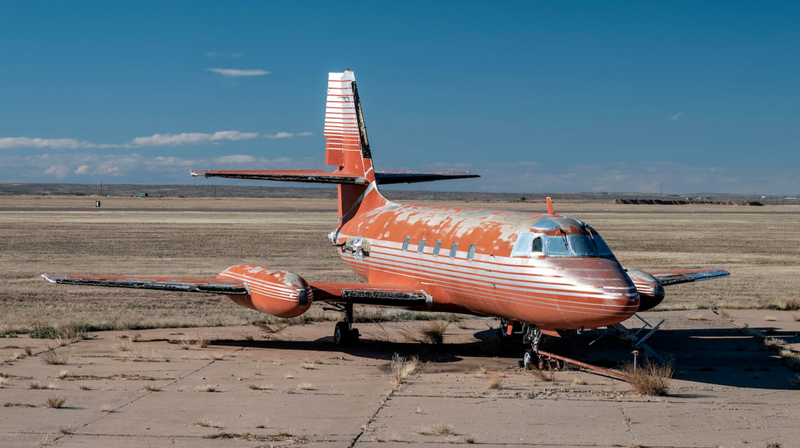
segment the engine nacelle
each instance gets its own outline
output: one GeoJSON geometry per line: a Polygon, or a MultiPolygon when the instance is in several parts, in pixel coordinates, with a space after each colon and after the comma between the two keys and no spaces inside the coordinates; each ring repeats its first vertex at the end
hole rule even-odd
{"type": "Polygon", "coordinates": [[[630,268],[625,270],[633,282],[636,287],[639,294],[640,300],[639,312],[649,310],[655,307],[662,302],[665,296],[665,292],[662,284],[654,277],[650,274],[642,270],[630,268]]]}
{"type": "Polygon", "coordinates": [[[240,305],[282,318],[289,318],[299,316],[308,310],[312,303],[313,296],[311,288],[303,278],[293,273],[250,264],[241,264],[231,267],[220,273],[217,278],[238,280],[245,284],[249,294],[245,295],[228,295],[230,299],[240,305]]]}

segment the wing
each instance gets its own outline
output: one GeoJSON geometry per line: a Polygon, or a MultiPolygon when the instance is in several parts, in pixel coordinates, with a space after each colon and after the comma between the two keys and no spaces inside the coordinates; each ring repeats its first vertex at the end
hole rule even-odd
{"type": "MultiPolygon", "coordinates": [[[[193,292],[232,295],[245,295],[249,293],[245,282],[230,279],[122,276],[81,275],[59,274],[42,274],[42,278],[52,283],[78,285],[161,290],[181,292],[193,292]]],[[[403,285],[385,284],[316,282],[308,284],[312,287],[314,301],[342,302],[385,306],[412,307],[425,305],[430,297],[424,291],[411,289],[403,285]]]]}
{"type": "Polygon", "coordinates": [[[424,291],[411,289],[406,286],[391,284],[351,283],[319,282],[309,282],[313,292],[313,301],[320,301],[341,302],[385,306],[408,307],[420,306],[428,303],[431,298],[424,291]]]}
{"type": "Polygon", "coordinates": [[[52,274],[42,274],[42,278],[52,283],[80,285],[162,290],[184,292],[194,292],[233,295],[244,295],[249,293],[244,282],[228,279],[206,278],[147,277],[133,276],[108,276],[86,275],[52,274]]]}
{"type": "Polygon", "coordinates": [[[728,271],[712,268],[694,268],[690,269],[681,269],[675,270],[650,272],[650,274],[658,280],[663,286],[667,286],[677,284],[712,279],[726,277],[730,275],[728,271]]]}

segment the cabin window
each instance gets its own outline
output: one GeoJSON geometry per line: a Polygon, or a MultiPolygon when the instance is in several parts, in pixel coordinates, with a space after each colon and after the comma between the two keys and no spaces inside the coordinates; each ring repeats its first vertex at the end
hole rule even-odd
{"type": "Polygon", "coordinates": [[[468,261],[472,261],[474,257],[476,249],[476,244],[472,244],[469,249],[468,251],[467,258],[468,261]]]}
{"type": "Polygon", "coordinates": [[[402,251],[407,251],[410,241],[410,236],[406,236],[403,243],[402,247],[402,251]]]}
{"type": "Polygon", "coordinates": [[[449,256],[451,257],[449,258],[455,258],[457,254],[459,242],[455,242],[451,247],[449,256]]]}
{"type": "Polygon", "coordinates": [[[419,243],[417,250],[418,253],[423,253],[426,241],[426,239],[424,238],[422,238],[419,243]]]}
{"type": "Polygon", "coordinates": [[[438,256],[439,254],[442,242],[441,240],[437,240],[434,246],[433,251],[433,256],[438,256]]]}

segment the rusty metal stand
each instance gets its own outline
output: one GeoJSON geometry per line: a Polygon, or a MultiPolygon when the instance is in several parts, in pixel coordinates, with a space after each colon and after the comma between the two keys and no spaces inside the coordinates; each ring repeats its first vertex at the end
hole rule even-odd
{"type": "Polygon", "coordinates": [[[606,369],[586,363],[562,356],[551,353],[545,351],[539,350],[538,354],[547,358],[554,359],[566,362],[610,376],[614,378],[619,379],[624,381],[628,381],[628,379],[625,375],[606,369]]]}

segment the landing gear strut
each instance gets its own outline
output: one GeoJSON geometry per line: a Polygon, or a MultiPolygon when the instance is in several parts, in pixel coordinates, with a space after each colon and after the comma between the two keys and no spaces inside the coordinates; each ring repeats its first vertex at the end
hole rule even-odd
{"type": "Polygon", "coordinates": [[[354,321],[353,312],[353,303],[344,303],[346,304],[341,304],[342,310],[345,314],[344,320],[336,323],[333,340],[335,344],[344,346],[357,344],[359,340],[360,334],[358,330],[352,327],[354,321]]]}
{"type": "Polygon", "coordinates": [[[563,367],[563,363],[559,360],[544,356],[539,353],[539,348],[542,342],[544,335],[540,329],[534,325],[523,324],[523,344],[530,344],[531,348],[526,350],[520,363],[520,366],[527,370],[535,367],[541,370],[559,370],[563,367]]]}

